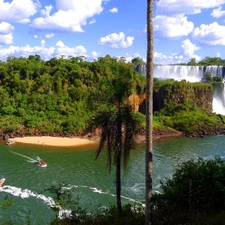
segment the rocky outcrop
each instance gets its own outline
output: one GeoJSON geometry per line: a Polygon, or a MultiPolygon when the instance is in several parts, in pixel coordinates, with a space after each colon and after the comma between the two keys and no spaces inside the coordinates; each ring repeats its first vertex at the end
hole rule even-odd
{"type": "MultiPolygon", "coordinates": [[[[153,94],[153,112],[158,112],[163,108],[168,114],[176,112],[180,110],[193,110],[194,107],[198,107],[204,109],[208,112],[212,113],[213,95],[213,89],[212,85],[208,84],[198,83],[191,83],[183,81],[181,82],[173,81],[175,82],[166,82],[158,87],[154,87],[153,94]]],[[[146,101],[144,100],[139,107],[139,111],[145,114],[145,109],[146,101]]]]}

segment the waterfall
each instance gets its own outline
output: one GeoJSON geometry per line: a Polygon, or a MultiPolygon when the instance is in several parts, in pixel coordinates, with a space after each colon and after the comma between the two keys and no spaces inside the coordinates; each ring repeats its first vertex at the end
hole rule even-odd
{"type": "MultiPolygon", "coordinates": [[[[171,78],[176,80],[180,80],[184,79],[191,82],[197,82],[201,80],[206,72],[210,72],[213,77],[217,76],[221,76],[224,80],[225,76],[225,66],[197,66],[177,65],[171,65],[165,66],[159,65],[155,65],[154,68],[154,77],[156,78],[169,79],[171,78]]],[[[144,74],[146,74],[146,66],[144,65],[135,65],[135,70],[144,74]]]]}
{"type": "MultiPolygon", "coordinates": [[[[166,66],[160,65],[155,65],[154,68],[154,78],[164,79],[185,80],[191,82],[200,82],[206,72],[210,72],[212,76],[212,77],[219,76],[221,76],[225,81],[225,66],[214,66],[216,65],[208,66],[199,66],[177,65],[170,65],[166,66]]],[[[215,96],[213,98],[213,112],[225,115],[225,101],[224,103],[225,95],[225,88],[224,91],[224,95],[222,99],[215,96]]],[[[144,65],[137,65],[136,67],[135,65],[135,70],[144,74],[146,74],[146,66],[144,65]]]]}
{"type": "Polygon", "coordinates": [[[186,81],[195,82],[199,82],[204,76],[205,72],[210,72],[213,77],[217,76],[221,76],[223,79],[225,76],[225,67],[223,66],[183,66],[179,65],[169,66],[162,66],[156,65],[154,68],[154,77],[159,78],[167,79],[172,78],[176,80],[180,80],[185,79],[186,81]]]}

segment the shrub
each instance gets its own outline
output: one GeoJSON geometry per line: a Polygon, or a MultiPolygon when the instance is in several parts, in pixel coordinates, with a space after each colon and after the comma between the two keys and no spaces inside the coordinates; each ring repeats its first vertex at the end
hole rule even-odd
{"type": "Polygon", "coordinates": [[[198,159],[198,161],[191,160],[183,163],[178,166],[175,171],[171,179],[168,179],[165,183],[161,183],[162,194],[154,194],[154,204],[156,208],[156,212],[161,215],[168,220],[173,217],[176,221],[179,216],[177,215],[183,215],[180,217],[185,217],[186,220],[190,220],[190,215],[192,215],[192,219],[194,219],[193,215],[197,215],[197,216],[205,214],[206,216],[211,211],[211,215],[215,212],[225,211],[225,162],[221,158],[217,157],[213,160],[208,160],[198,159]]]}

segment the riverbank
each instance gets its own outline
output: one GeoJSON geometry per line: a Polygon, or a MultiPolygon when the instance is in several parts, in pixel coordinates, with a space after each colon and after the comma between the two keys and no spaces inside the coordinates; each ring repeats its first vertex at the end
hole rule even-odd
{"type": "MultiPolygon", "coordinates": [[[[65,137],[59,136],[61,137],[53,136],[30,136],[18,137],[8,138],[8,140],[13,140],[17,143],[30,144],[46,146],[63,147],[78,146],[89,145],[98,144],[100,139],[101,138],[97,135],[91,135],[93,136],[88,135],[88,136],[65,137]]],[[[153,140],[155,140],[168,137],[177,136],[183,136],[183,132],[172,131],[166,130],[168,131],[159,130],[155,131],[153,131],[153,140]]],[[[145,132],[142,133],[136,136],[135,142],[138,144],[145,143],[146,141],[146,137],[145,132]]]]}
{"type": "Polygon", "coordinates": [[[16,143],[30,144],[46,146],[64,147],[73,146],[79,146],[86,145],[95,144],[98,142],[94,141],[93,141],[87,138],[83,138],[73,137],[70,138],[66,137],[60,137],[42,136],[34,136],[32,137],[22,137],[10,138],[10,140],[15,140],[16,143]]]}

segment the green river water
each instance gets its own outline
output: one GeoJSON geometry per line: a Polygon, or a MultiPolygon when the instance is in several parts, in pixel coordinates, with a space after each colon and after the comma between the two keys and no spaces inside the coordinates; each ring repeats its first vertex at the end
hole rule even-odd
{"type": "MultiPolygon", "coordinates": [[[[55,219],[55,213],[52,209],[54,202],[52,194],[44,190],[53,186],[57,186],[64,183],[67,184],[72,191],[74,198],[78,197],[80,206],[88,211],[95,211],[100,207],[107,207],[115,204],[115,168],[109,175],[106,166],[106,157],[104,151],[98,160],[94,160],[96,146],[60,148],[22,144],[17,143],[8,147],[5,142],[0,142],[0,178],[5,177],[6,181],[4,187],[0,189],[0,203],[6,196],[17,204],[7,207],[6,209],[0,208],[0,224],[5,221],[9,221],[19,225],[28,223],[38,225],[48,224],[55,219]],[[42,169],[30,161],[37,156],[42,158],[48,163],[48,167],[42,169]]],[[[184,137],[176,137],[159,140],[154,142],[153,165],[153,187],[154,191],[160,191],[160,182],[171,176],[174,169],[178,163],[188,160],[192,158],[196,159],[200,157],[206,159],[212,159],[217,155],[223,158],[225,157],[225,136],[212,136],[214,137],[198,138],[193,139],[184,137]]],[[[143,204],[145,196],[145,145],[139,145],[132,151],[127,169],[122,172],[122,203],[143,204]]]]}

